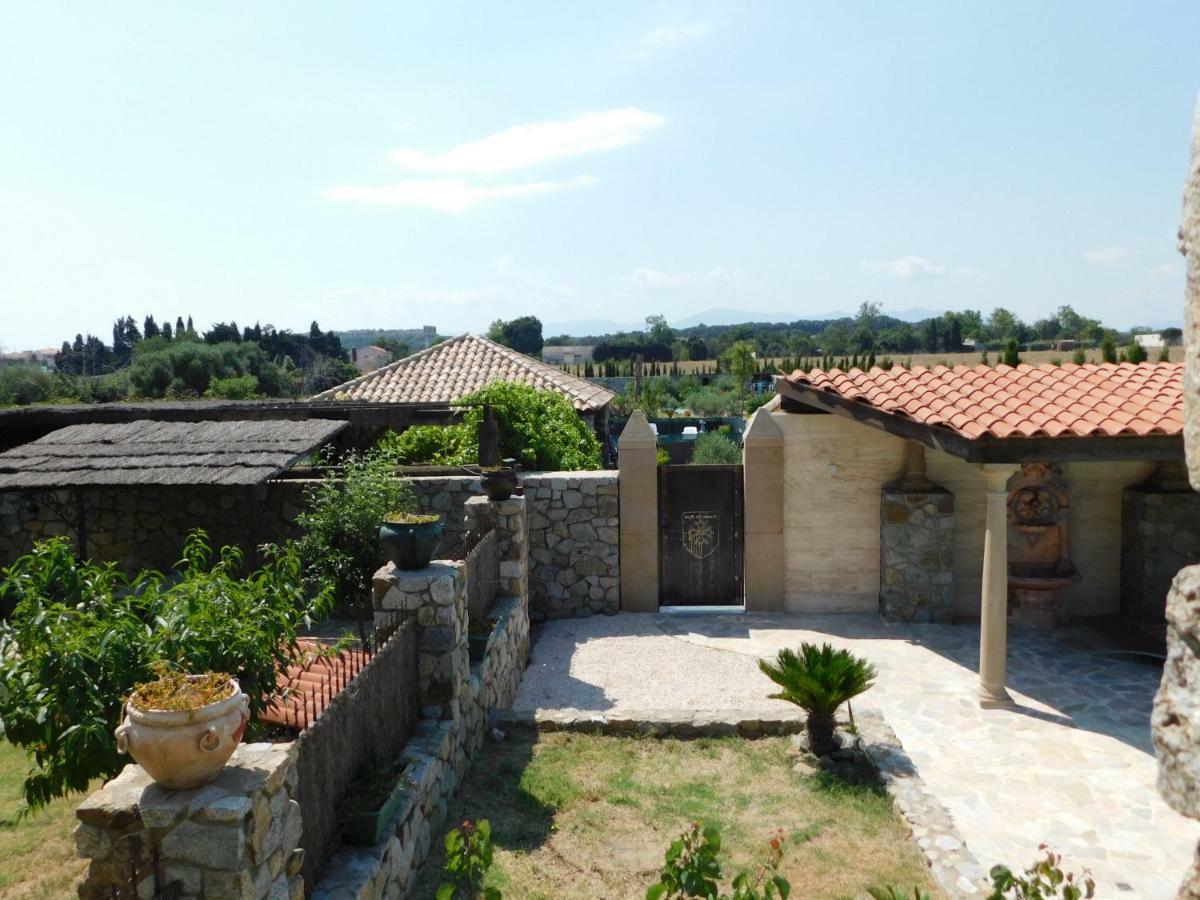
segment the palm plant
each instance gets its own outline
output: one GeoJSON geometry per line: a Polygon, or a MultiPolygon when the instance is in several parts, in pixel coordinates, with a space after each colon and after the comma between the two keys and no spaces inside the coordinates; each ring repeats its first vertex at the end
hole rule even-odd
{"type": "Polygon", "coordinates": [[[759,660],[759,666],[765,675],[781,687],[783,691],[769,696],[796,704],[807,712],[806,730],[811,751],[819,758],[833,751],[834,716],[838,707],[871,687],[877,674],[874,665],[846,650],[835,650],[829,643],[821,646],[804,642],[798,652],[785,648],[780,651],[775,661],[759,660]]]}

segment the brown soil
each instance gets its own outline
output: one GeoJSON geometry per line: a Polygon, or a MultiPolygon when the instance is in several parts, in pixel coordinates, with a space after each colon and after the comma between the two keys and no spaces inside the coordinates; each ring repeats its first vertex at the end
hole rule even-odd
{"type": "Polygon", "coordinates": [[[131,700],[134,707],[143,711],[193,711],[232,696],[235,690],[228,673],[205,673],[195,676],[174,672],[161,674],[154,682],[136,684],[131,700]]]}
{"type": "Polygon", "coordinates": [[[394,513],[386,516],[384,521],[389,524],[405,524],[409,525],[424,524],[429,524],[437,521],[441,518],[439,515],[423,514],[399,513],[394,513]]]}

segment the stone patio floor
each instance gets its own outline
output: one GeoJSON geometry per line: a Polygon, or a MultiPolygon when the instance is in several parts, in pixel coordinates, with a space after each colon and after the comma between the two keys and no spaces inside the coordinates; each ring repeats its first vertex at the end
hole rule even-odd
{"type": "Polygon", "coordinates": [[[880,671],[876,686],[855,703],[879,709],[985,869],[1001,860],[1016,869],[1032,862],[1042,841],[1064,855],[1069,869],[1090,868],[1098,883],[1097,897],[1173,898],[1200,839],[1200,824],[1171,812],[1155,790],[1156,765],[1149,730],[1149,712],[1161,669],[1134,656],[1093,650],[1099,641],[1091,630],[1072,628],[1049,634],[1010,630],[1009,683],[1016,709],[982,711],[977,704],[978,627],[974,626],[893,625],[871,616],[621,614],[550,622],[541,627],[513,709],[521,710],[574,708],[626,716],[679,708],[747,716],[779,708],[766,696],[775,686],[758,671],[756,661],[802,641],[826,641],[868,657],[880,671]]]}

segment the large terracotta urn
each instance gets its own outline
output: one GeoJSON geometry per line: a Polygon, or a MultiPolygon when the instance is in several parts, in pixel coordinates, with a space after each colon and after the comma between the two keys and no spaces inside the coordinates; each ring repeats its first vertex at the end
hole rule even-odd
{"type": "Polygon", "coordinates": [[[156,783],[168,789],[183,790],[199,787],[214,780],[228,761],[242,738],[249,720],[249,704],[236,679],[231,678],[232,692],[229,696],[194,710],[172,710],[138,709],[131,700],[127,702],[125,720],[115,731],[119,753],[129,753],[156,783]]]}

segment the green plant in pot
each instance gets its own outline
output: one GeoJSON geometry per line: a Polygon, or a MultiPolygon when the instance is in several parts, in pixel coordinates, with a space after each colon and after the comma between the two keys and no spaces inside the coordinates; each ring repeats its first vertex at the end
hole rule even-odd
{"type": "Polygon", "coordinates": [[[811,752],[819,758],[828,754],[834,749],[835,714],[838,707],[871,688],[877,672],[870,663],[846,650],[835,650],[828,643],[821,646],[804,642],[798,652],[785,648],[780,651],[775,661],[759,660],[759,669],[784,690],[769,696],[793,703],[807,712],[806,730],[811,752]]]}
{"type": "Polygon", "coordinates": [[[392,563],[398,568],[404,570],[416,570],[425,568],[430,563],[443,535],[443,524],[441,515],[397,511],[386,515],[379,529],[380,541],[392,563]]]}
{"type": "Polygon", "coordinates": [[[471,618],[468,625],[468,642],[469,658],[473,661],[480,661],[485,657],[490,638],[496,624],[496,620],[490,617],[485,616],[479,619],[471,618]]]}

